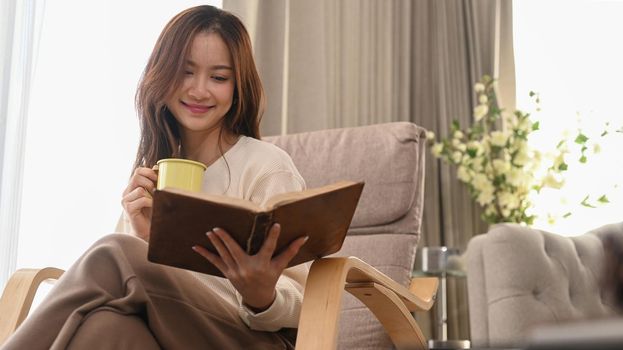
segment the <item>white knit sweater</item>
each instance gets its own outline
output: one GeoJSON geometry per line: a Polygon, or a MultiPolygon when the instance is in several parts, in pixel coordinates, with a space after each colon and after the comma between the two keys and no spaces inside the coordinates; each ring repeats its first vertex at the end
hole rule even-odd
{"type": "MultiPolygon", "coordinates": [[[[261,205],[276,194],[301,190],[305,189],[305,183],[288,154],[275,145],[249,137],[243,136],[222,157],[208,167],[204,175],[203,192],[222,195],[250,200],[261,205]]],[[[266,310],[257,314],[247,308],[242,304],[240,295],[227,279],[194,272],[192,273],[209,288],[218,291],[234,307],[238,309],[240,317],[252,330],[276,331],[283,327],[293,328],[297,327],[303,296],[303,290],[308,271],[308,264],[302,264],[285,270],[277,283],[275,302],[266,310]]],[[[129,222],[124,220],[124,232],[130,232],[129,222]]]]}

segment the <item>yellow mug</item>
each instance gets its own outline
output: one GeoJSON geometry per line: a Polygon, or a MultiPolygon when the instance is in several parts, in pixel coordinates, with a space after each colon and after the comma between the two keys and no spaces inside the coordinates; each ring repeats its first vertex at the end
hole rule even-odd
{"type": "Polygon", "coordinates": [[[162,159],[157,162],[158,170],[157,189],[161,190],[165,188],[176,188],[196,192],[201,192],[204,172],[208,168],[202,163],[186,159],[172,158],[167,159],[162,159]]]}

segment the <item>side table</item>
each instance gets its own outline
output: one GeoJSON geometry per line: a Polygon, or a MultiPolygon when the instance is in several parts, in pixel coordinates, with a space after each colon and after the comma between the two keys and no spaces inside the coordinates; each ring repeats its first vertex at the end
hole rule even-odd
{"type": "Polygon", "coordinates": [[[458,249],[449,248],[444,246],[439,246],[435,247],[423,247],[420,254],[422,263],[421,270],[414,271],[414,275],[432,276],[440,278],[440,282],[437,294],[436,311],[436,337],[441,339],[430,339],[428,342],[429,349],[469,349],[471,344],[469,340],[448,340],[447,315],[447,277],[465,277],[465,271],[461,268],[461,264],[457,263],[460,253],[458,249]]]}

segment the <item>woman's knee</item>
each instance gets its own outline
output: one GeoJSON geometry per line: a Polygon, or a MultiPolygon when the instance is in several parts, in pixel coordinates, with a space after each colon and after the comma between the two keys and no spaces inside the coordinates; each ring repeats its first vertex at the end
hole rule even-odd
{"type": "Polygon", "coordinates": [[[146,263],[147,249],[147,244],[142,240],[126,234],[111,234],[101,238],[92,245],[75,264],[76,272],[80,272],[89,276],[97,276],[102,275],[109,276],[121,274],[123,278],[134,274],[135,266],[146,263]]]}
{"type": "Polygon", "coordinates": [[[107,235],[101,238],[92,245],[87,252],[85,257],[92,259],[99,260],[101,259],[118,261],[120,259],[130,261],[137,257],[144,259],[146,259],[147,253],[147,245],[145,241],[128,234],[122,234],[116,233],[107,235]]]}
{"type": "Polygon", "coordinates": [[[95,242],[92,247],[105,246],[115,246],[132,249],[143,249],[147,246],[146,242],[132,235],[123,233],[112,233],[104,236],[95,242]]]}

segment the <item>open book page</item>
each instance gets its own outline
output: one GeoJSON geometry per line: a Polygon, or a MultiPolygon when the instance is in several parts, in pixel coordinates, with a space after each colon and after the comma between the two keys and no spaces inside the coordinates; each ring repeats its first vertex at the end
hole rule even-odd
{"type": "Polygon", "coordinates": [[[350,181],[341,181],[332,184],[316,188],[304,190],[304,191],[289,192],[287,193],[279,194],[273,197],[266,202],[265,207],[266,211],[269,211],[277,207],[303,199],[313,197],[322,194],[327,193],[343,188],[351,186],[356,184],[356,182],[350,181]]]}
{"type": "Polygon", "coordinates": [[[170,188],[164,188],[165,191],[199,199],[248,210],[252,212],[258,213],[271,210],[279,206],[307,198],[313,197],[321,194],[328,193],[343,188],[351,186],[356,184],[356,182],[350,181],[341,181],[332,184],[316,188],[279,194],[269,199],[263,207],[247,200],[232,197],[194,192],[180,189],[170,188]]]}
{"type": "Polygon", "coordinates": [[[252,212],[258,213],[263,211],[263,208],[256,204],[250,201],[238,198],[225,196],[202,193],[193,192],[180,189],[170,188],[163,189],[168,192],[179,194],[199,199],[216,203],[220,203],[227,206],[236,207],[248,210],[252,212]]]}

